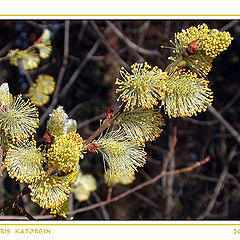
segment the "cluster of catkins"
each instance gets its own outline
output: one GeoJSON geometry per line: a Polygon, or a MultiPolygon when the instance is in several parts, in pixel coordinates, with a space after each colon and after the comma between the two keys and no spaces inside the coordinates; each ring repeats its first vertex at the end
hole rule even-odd
{"type": "MultiPolygon", "coordinates": [[[[119,183],[128,184],[134,181],[136,168],[144,166],[146,159],[146,153],[144,149],[146,141],[152,141],[160,136],[164,123],[161,111],[162,106],[169,117],[191,117],[199,112],[204,111],[210,106],[213,100],[212,92],[209,88],[209,82],[205,79],[210,70],[214,58],[228,47],[232,40],[230,33],[209,28],[205,23],[196,27],[192,27],[175,34],[173,44],[173,55],[169,59],[173,60],[172,67],[167,71],[163,71],[157,67],[152,67],[147,63],[136,63],[131,66],[131,73],[123,68],[119,71],[121,78],[116,79],[118,98],[121,103],[122,112],[112,123],[106,131],[90,143],[95,147],[94,151],[102,154],[104,161],[105,174],[104,178],[109,187],[119,183]]],[[[96,180],[90,175],[85,175],[80,171],[79,160],[83,158],[87,147],[81,137],[77,132],[77,124],[75,120],[69,118],[61,106],[54,110],[50,115],[47,123],[45,135],[46,144],[37,148],[33,135],[38,125],[38,112],[32,101],[26,101],[20,96],[14,97],[9,93],[8,84],[2,84],[0,88],[0,127],[5,148],[4,164],[10,177],[15,178],[21,182],[27,183],[30,189],[31,200],[44,209],[50,209],[50,213],[66,217],[68,209],[68,200],[71,190],[79,201],[85,201],[90,195],[91,191],[96,190],[96,180]]],[[[29,97],[34,97],[33,93],[40,85],[44,95],[52,92],[54,84],[52,79],[43,75],[44,81],[38,81],[31,90],[29,97]]],[[[49,50],[49,40],[44,43],[42,37],[35,47],[41,48],[45,47],[42,54],[49,50]]],[[[17,58],[24,53],[18,51],[10,52],[12,59],[12,64],[18,64],[17,58]]],[[[30,63],[23,59],[23,64],[30,63]]]]}
{"type": "Polygon", "coordinates": [[[145,165],[145,157],[144,146],[146,141],[151,141],[159,137],[164,123],[160,112],[162,107],[169,118],[184,117],[190,117],[198,113],[206,110],[211,104],[213,100],[213,95],[209,85],[209,81],[205,79],[211,68],[214,58],[228,47],[233,39],[228,32],[209,29],[205,23],[196,27],[192,27],[175,34],[174,41],[169,41],[175,46],[171,48],[174,54],[168,59],[172,60],[172,64],[164,71],[160,69],[156,66],[152,67],[147,63],[136,63],[132,65],[130,72],[123,68],[120,71],[121,78],[117,78],[115,82],[117,86],[116,93],[119,94],[118,100],[122,102],[121,107],[124,111],[115,121],[119,128],[106,134],[94,143],[101,145],[96,149],[101,153],[108,164],[108,168],[105,179],[109,185],[121,182],[123,177],[131,180],[137,167],[145,165]]]}
{"type": "MultiPolygon", "coordinates": [[[[68,206],[68,199],[73,184],[79,177],[83,175],[80,170],[79,163],[79,159],[83,157],[83,140],[77,132],[77,125],[76,121],[68,118],[68,115],[64,112],[63,107],[60,106],[50,114],[45,133],[46,145],[37,147],[33,134],[35,133],[38,126],[38,112],[36,107],[29,100],[25,101],[21,96],[13,97],[9,92],[7,83],[1,85],[0,90],[1,94],[0,101],[1,105],[0,112],[0,125],[2,133],[2,141],[6,152],[3,164],[7,170],[9,176],[27,184],[30,190],[31,200],[36,203],[41,207],[45,209],[49,209],[52,214],[66,217],[68,206]]],[[[95,178],[90,185],[89,192],[95,190],[95,178]]],[[[76,188],[81,182],[74,186],[76,188]]]]}

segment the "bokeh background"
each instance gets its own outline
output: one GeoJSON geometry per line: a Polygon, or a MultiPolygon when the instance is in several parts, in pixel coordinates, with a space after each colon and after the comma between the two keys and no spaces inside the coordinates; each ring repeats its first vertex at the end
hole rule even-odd
{"type": "MultiPolygon", "coordinates": [[[[164,69],[170,62],[171,51],[160,46],[171,46],[168,40],[173,39],[174,33],[191,26],[206,23],[209,27],[229,31],[234,39],[228,49],[218,56],[213,64],[212,70],[208,76],[210,86],[214,93],[213,106],[238,133],[240,129],[240,66],[239,62],[240,52],[240,21],[228,19],[220,20],[173,20],[107,20],[8,20],[0,21],[0,57],[4,57],[10,49],[25,49],[34,43],[46,27],[50,30],[53,50],[51,55],[47,60],[42,61],[39,68],[27,72],[10,65],[8,61],[0,61],[0,83],[8,82],[12,94],[25,94],[29,88],[29,76],[34,80],[40,73],[52,75],[57,82],[61,77],[59,93],[56,99],[51,99],[49,103],[39,108],[41,123],[36,137],[39,144],[42,144],[48,115],[52,108],[62,105],[67,113],[78,122],[78,132],[85,139],[97,128],[107,109],[112,106],[116,110],[119,104],[116,99],[114,82],[122,65],[126,67],[136,62],[146,61],[151,65],[164,69]],[[112,24],[117,28],[119,32],[113,31],[112,24]]],[[[206,219],[240,219],[240,174],[239,143],[218,119],[211,112],[207,111],[192,118],[178,119],[170,119],[163,113],[166,125],[160,138],[146,145],[148,156],[146,165],[136,174],[136,180],[129,186],[118,185],[113,188],[112,197],[116,196],[147,181],[160,173],[173,143],[173,128],[177,130],[177,143],[167,170],[171,171],[191,166],[195,163],[209,156],[211,161],[189,172],[165,176],[159,180],[112,203],[80,212],[71,215],[76,220],[161,220],[168,219],[183,220],[206,219]]],[[[98,187],[87,201],[80,203],[70,196],[70,213],[77,209],[88,207],[107,199],[108,189],[103,179],[104,169],[101,155],[90,153],[80,163],[83,172],[92,174],[97,179],[98,187]]],[[[15,196],[24,186],[8,177],[6,171],[0,179],[0,205],[15,196]]],[[[48,218],[49,211],[43,211],[35,204],[31,202],[28,195],[18,202],[34,216],[42,216],[48,218]]],[[[22,219],[19,213],[11,208],[1,214],[0,219],[22,219]]]]}

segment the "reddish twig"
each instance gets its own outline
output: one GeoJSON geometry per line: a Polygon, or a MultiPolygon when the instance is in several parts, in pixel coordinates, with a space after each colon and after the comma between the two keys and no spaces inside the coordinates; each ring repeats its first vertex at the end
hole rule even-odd
{"type": "Polygon", "coordinates": [[[87,149],[87,145],[98,136],[107,128],[111,125],[114,120],[116,120],[117,117],[123,112],[125,105],[123,104],[119,110],[114,114],[112,118],[106,119],[105,119],[101,125],[94,133],[90,135],[86,141],[85,140],[84,145],[85,149],[87,149]]]}
{"type": "Polygon", "coordinates": [[[177,174],[191,171],[196,168],[205,164],[210,161],[210,157],[206,157],[206,158],[192,165],[192,166],[181,169],[176,170],[167,172],[163,169],[160,174],[159,174],[153,178],[141,184],[140,184],[133,188],[128,190],[125,192],[109,200],[104,201],[94,204],[90,206],[78,209],[71,212],[71,214],[76,214],[82,212],[88,211],[102,206],[110,203],[115,202],[131,194],[132,193],[137,191],[149,185],[154,183],[166,175],[177,174]]]}

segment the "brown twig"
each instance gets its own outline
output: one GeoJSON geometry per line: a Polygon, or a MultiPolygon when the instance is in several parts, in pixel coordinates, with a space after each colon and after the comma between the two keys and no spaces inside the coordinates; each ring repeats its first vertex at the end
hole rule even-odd
{"type": "Polygon", "coordinates": [[[3,47],[0,51],[0,56],[4,55],[12,45],[12,42],[10,42],[6,44],[7,45],[3,47]]]}
{"type": "MultiPolygon", "coordinates": [[[[75,215],[75,214],[88,211],[117,201],[141,189],[149,185],[154,183],[166,175],[175,174],[185,173],[191,171],[192,171],[196,168],[205,164],[210,161],[210,157],[206,157],[206,158],[200,161],[195,163],[191,166],[184,168],[172,171],[164,172],[162,169],[161,173],[147,181],[131,189],[130,189],[123,193],[116,196],[117,197],[112,198],[109,200],[102,201],[100,202],[87,207],[82,208],[69,212],[71,215],[75,215]]],[[[35,218],[39,220],[50,219],[55,218],[51,215],[46,215],[44,216],[34,216],[35,218]]],[[[0,219],[22,219],[24,218],[14,216],[10,217],[11,216],[7,216],[1,217],[0,215],[0,219]]],[[[1,213],[1,208],[0,211],[1,213]]]]}
{"type": "Polygon", "coordinates": [[[75,71],[65,86],[64,86],[59,95],[60,98],[63,98],[66,94],[70,88],[76,80],[80,73],[87,63],[92,57],[98,48],[100,43],[100,42],[98,39],[93,46],[84,59],[75,71]]]}
{"type": "Polygon", "coordinates": [[[37,220],[23,208],[15,202],[12,204],[12,208],[15,208],[17,210],[30,220],[37,220]]]}
{"type": "Polygon", "coordinates": [[[164,163],[163,167],[162,172],[166,172],[168,167],[169,162],[170,162],[172,157],[174,153],[175,148],[177,143],[177,128],[175,125],[173,128],[173,136],[172,143],[170,147],[170,149],[167,153],[167,158],[165,162],[164,163]]]}
{"type": "Polygon", "coordinates": [[[31,76],[28,71],[24,69],[22,60],[17,61],[19,62],[19,65],[22,70],[24,73],[27,80],[29,84],[29,86],[32,86],[33,85],[33,81],[31,76]]]}
{"type": "MultiPolygon", "coordinates": [[[[22,198],[23,204],[24,209],[28,212],[32,211],[31,210],[30,206],[31,202],[29,201],[30,199],[29,200],[28,195],[24,195],[22,198]]],[[[24,183],[19,182],[19,187],[20,191],[27,185],[24,183]]]]}
{"type": "Polygon", "coordinates": [[[136,192],[132,193],[134,197],[136,197],[143,201],[152,207],[156,208],[154,209],[159,209],[159,205],[147,197],[142,194],[138,193],[139,192],[136,192]]]}
{"type": "Polygon", "coordinates": [[[39,125],[41,125],[48,115],[53,109],[56,105],[58,101],[58,97],[61,85],[65,72],[68,60],[69,46],[69,37],[70,25],[70,21],[66,19],[65,24],[64,43],[64,49],[62,66],[59,72],[58,78],[56,82],[56,85],[52,100],[52,101],[47,110],[47,112],[46,110],[42,116],[41,116],[39,125]]]}
{"type": "Polygon", "coordinates": [[[103,118],[104,118],[105,114],[106,113],[102,113],[102,114],[95,116],[84,121],[83,121],[77,125],[78,130],[79,129],[84,127],[90,124],[91,123],[103,118]]]}
{"type": "Polygon", "coordinates": [[[103,201],[99,203],[94,204],[90,206],[74,210],[71,214],[76,214],[82,212],[88,211],[110,203],[115,202],[131,194],[132,193],[137,191],[149,185],[154,183],[163,177],[163,176],[171,174],[178,174],[180,173],[192,171],[194,169],[210,161],[210,157],[208,157],[199,162],[197,162],[193,165],[189,167],[168,172],[164,171],[164,168],[162,172],[153,178],[141,184],[140,184],[133,188],[128,190],[125,192],[115,197],[108,201],[103,201]]]}
{"type": "Polygon", "coordinates": [[[206,158],[200,161],[196,162],[191,166],[181,169],[179,169],[172,171],[167,172],[167,174],[175,174],[177,175],[181,173],[188,172],[192,171],[192,170],[205,164],[210,161],[210,157],[206,157],[206,158]]]}
{"type": "Polygon", "coordinates": [[[145,55],[156,56],[160,58],[161,59],[163,58],[162,54],[157,50],[149,50],[141,47],[134,43],[123,34],[112,22],[108,21],[106,21],[107,24],[110,29],[116,34],[118,38],[125,42],[126,45],[130,48],[140,53],[145,55]]]}
{"type": "MultiPolygon", "coordinates": [[[[175,175],[173,174],[166,177],[166,184],[167,182],[166,191],[167,196],[166,203],[166,209],[165,211],[166,219],[171,219],[172,211],[174,204],[173,191],[173,187],[175,175]]],[[[175,126],[173,129],[173,135],[172,133],[169,137],[169,143],[171,151],[172,151],[171,156],[168,156],[169,159],[170,157],[169,166],[169,170],[172,171],[175,169],[175,148],[177,141],[177,129],[175,126]]]]}
{"type": "Polygon", "coordinates": [[[210,161],[210,157],[208,157],[203,160],[199,162],[198,162],[191,166],[186,168],[168,172],[166,172],[165,173],[164,168],[162,172],[153,178],[131,189],[130,189],[123,193],[115,197],[108,201],[104,201],[100,203],[98,203],[88,207],[75,210],[72,214],[75,214],[81,212],[87,211],[93,209],[102,205],[105,205],[110,203],[115,202],[127,196],[132,193],[145,187],[157,181],[165,175],[174,174],[178,174],[180,173],[192,171],[193,169],[202,165],[210,161]]]}
{"type": "Polygon", "coordinates": [[[238,132],[225,120],[222,116],[213,106],[209,106],[208,109],[209,112],[222,124],[236,140],[239,144],[240,142],[240,136],[238,132]]]}
{"type": "Polygon", "coordinates": [[[218,123],[218,120],[211,120],[207,121],[194,119],[189,117],[184,118],[184,121],[187,121],[193,124],[195,124],[201,126],[212,126],[218,123]]]}
{"type": "Polygon", "coordinates": [[[97,25],[94,21],[90,21],[90,23],[93,28],[99,37],[102,42],[106,47],[119,62],[119,63],[127,69],[129,69],[129,66],[128,65],[119,55],[111,46],[107,41],[104,36],[99,29],[97,25]]]}
{"type": "Polygon", "coordinates": [[[233,159],[236,154],[236,147],[233,147],[228,157],[228,161],[225,166],[219,178],[215,188],[214,190],[214,194],[213,194],[209,203],[206,209],[201,215],[197,217],[197,220],[201,220],[205,218],[210,215],[211,211],[212,211],[218,197],[222,189],[223,189],[225,180],[228,174],[228,166],[229,162],[233,159]]]}
{"type": "MultiPolygon", "coordinates": [[[[104,220],[110,220],[109,214],[108,213],[104,205],[100,207],[101,209],[101,210],[104,220]]],[[[93,196],[97,202],[101,202],[101,200],[99,196],[98,196],[96,192],[91,193],[93,194],[93,196]]]]}
{"type": "Polygon", "coordinates": [[[119,110],[114,114],[112,118],[106,119],[104,120],[102,124],[94,133],[90,135],[86,141],[85,140],[84,145],[85,149],[87,149],[87,145],[98,136],[107,128],[109,127],[114,120],[116,120],[117,117],[123,112],[125,105],[123,104],[119,110]]]}
{"type": "Polygon", "coordinates": [[[233,20],[231,21],[220,29],[221,31],[225,31],[237,24],[239,21],[240,20],[233,20]]]}
{"type": "Polygon", "coordinates": [[[182,56],[180,56],[176,61],[170,64],[166,67],[164,71],[165,71],[170,73],[174,68],[175,70],[175,67],[185,58],[182,56]]]}

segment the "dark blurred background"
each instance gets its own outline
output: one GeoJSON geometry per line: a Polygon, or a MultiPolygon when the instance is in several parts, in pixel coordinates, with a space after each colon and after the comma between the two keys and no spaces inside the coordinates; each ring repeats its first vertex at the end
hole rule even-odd
{"type": "MultiPolygon", "coordinates": [[[[214,61],[212,69],[208,77],[214,96],[213,106],[234,129],[240,131],[240,91],[239,86],[240,66],[239,62],[240,44],[240,21],[228,19],[222,20],[172,20],[62,20],[8,20],[0,21],[0,57],[5,56],[9,49],[25,49],[34,43],[46,27],[50,30],[53,50],[50,58],[41,61],[40,67],[27,73],[33,80],[41,73],[50,74],[58,81],[61,68],[64,72],[59,93],[54,108],[59,105],[63,105],[66,112],[78,122],[78,131],[85,140],[99,126],[99,122],[107,108],[113,106],[116,110],[118,106],[116,99],[114,81],[119,75],[119,70],[122,65],[129,66],[135,62],[146,61],[152,66],[157,66],[163,69],[171,62],[167,59],[171,53],[169,49],[162,49],[161,46],[171,46],[168,40],[173,39],[174,33],[188,27],[204,23],[210,27],[229,31],[234,39],[228,49],[218,56],[214,61]],[[65,49],[69,50],[67,56],[67,64],[63,66],[63,58],[65,49]],[[122,34],[117,34],[111,30],[111,22],[122,34]],[[64,42],[65,34],[69,35],[69,42],[64,42]]],[[[173,170],[190,166],[210,155],[211,161],[189,172],[176,175],[170,175],[162,178],[158,181],[115,202],[99,208],[75,214],[73,219],[92,220],[102,219],[125,220],[161,220],[168,219],[183,220],[206,219],[240,219],[240,179],[239,144],[220,122],[210,112],[206,111],[193,118],[178,119],[170,119],[163,113],[166,125],[160,138],[146,145],[146,150],[148,154],[147,164],[136,174],[136,179],[132,184],[127,186],[117,185],[113,190],[113,197],[156,176],[161,170],[172,142],[173,134],[173,129],[176,125],[178,139],[175,150],[168,169],[173,170]]],[[[98,185],[97,191],[93,193],[88,201],[80,203],[70,197],[70,211],[96,203],[106,199],[108,189],[103,180],[104,169],[101,156],[89,152],[80,164],[84,173],[90,173],[97,179],[98,185]]],[[[2,61],[0,65],[0,83],[8,81],[12,95],[27,93],[29,86],[26,74],[23,70],[10,65],[8,61],[2,61]]],[[[6,172],[0,180],[0,204],[15,196],[23,186],[8,177],[6,172]]],[[[47,117],[46,113],[51,109],[51,99],[49,103],[39,108],[41,120],[37,138],[40,145],[43,141],[43,136],[45,129],[47,117]]],[[[25,196],[20,203],[34,215],[47,214],[25,196]]],[[[4,214],[10,216],[16,216],[20,214],[12,209],[8,209],[4,214]]]]}

